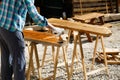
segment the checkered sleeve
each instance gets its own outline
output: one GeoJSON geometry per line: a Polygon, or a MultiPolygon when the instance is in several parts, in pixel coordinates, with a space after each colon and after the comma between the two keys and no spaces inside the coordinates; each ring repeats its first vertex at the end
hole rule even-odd
{"type": "Polygon", "coordinates": [[[46,18],[39,14],[35,6],[34,7],[34,2],[31,0],[24,0],[25,5],[28,11],[28,12],[35,23],[42,27],[49,25],[48,24],[47,20],[46,19],[46,18]]]}

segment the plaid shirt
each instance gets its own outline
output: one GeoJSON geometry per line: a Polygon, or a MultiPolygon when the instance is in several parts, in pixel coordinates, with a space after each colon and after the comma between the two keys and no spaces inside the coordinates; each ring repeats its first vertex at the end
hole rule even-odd
{"type": "Polygon", "coordinates": [[[35,23],[42,27],[45,26],[49,25],[48,24],[46,19],[38,13],[34,5],[34,1],[30,0],[2,0],[2,4],[0,4],[0,27],[2,27],[8,30],[13,32],[13,31],[17,30],[22,31],[25,24],[26,16],[27,10],[28,12],[35,23]]]}

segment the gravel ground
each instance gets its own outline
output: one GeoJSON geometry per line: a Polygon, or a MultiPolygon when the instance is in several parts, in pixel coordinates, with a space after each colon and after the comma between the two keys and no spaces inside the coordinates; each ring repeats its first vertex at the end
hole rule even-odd
{"type": "MultiPolygon", "coordinates": [[[[112,22],[110,23],[114,26],[113,27],[109,29],[112,31],[112,35],[109,37],[104,37],[104,43],[106,48],[119,49],[120,51],[120,35],[119,37],[120,31],[120,21],[115,21],[117,22],[112,22]]],[[[109,78],[107,75],[105,71],[102,71],[93,75],[89,76],[88,75],[88,80],[120,80],[120,72],[119,74],[120,70],[120,65],[112,64],[111,66],[109,63],[108,67],[109,71],[109,78]]],[[[84,53],[85,60],[85,64],[89,65],[91,62],[91,60],[93,52],[95,41],[91,42],[88,42],[86,36],[82,35],[82,41],[84,53]]],[[[42,69],[42,75],[44,78],[49,76],[53,74],[53,70],[52,72],[54,65],[53,67],[53,62],[51,61],[47,63],[45,63],[45,65],[42,69]]],[[[58,67],[57,71],[57,75],[56,80],[67,80],[66,70],[64,66],[59,66],[61,67],[58,67]]],[[[74,71],[72,76],[72,80],[82,80],[84,79],[82,71],[82,68],[75,70],[74,71]]],[[[69,62],[71,60],[71,56],[73,48],[73,43],[69,43],[68,52],[67,50],[68,57],[69,62]]],[[[42,57],[42,54],[44,49],[43,45],[39,44],[36,46],[38,46],[38,50],[40,54],[39,53],[40,59],[41,61],[42,57]]],[[[46,59],[51,57],[51,47],[49,46],[47,50],[47,54],[46,59]]],[[[95,68],[99,68],[104,65],[102,64],[97,62],[94,64],[96,64],[95,68]]],[[[75,63],[74,65],[74,68],[77,68],[81,66],[81,62],[80,60],[78,64],[75,63]]],[[[32,80],[37,80],[35,75],[34,77],[32,74],[32,80]]],[[[102,49],[101,48],[101,46],[99,43],[98,45],[98,50],[102,49]]],[[[65,39],[66,38],[66,34],[65,33],[62,37],[65,39]]],[[[26,58],[28,62],[28,56],[26,51],[26,58]]],[[[59,62],[63,62],[62,59],[59,59],[59,62]]],[[[79,48],[77,48],[77,52],[79,53],[79,48]]],[[[87,72],[89,69],[89,67],[87,67],[87,72]]],[[[93,37],[95,36],[94,34],[93,37]]],[[[61,50],[60,52],[62,52],[61,50]]]]}
{"type": "MultiPolygon", "coordinates": [[[[110,64],[108,65],[109,71],[109,78],[107,75],[105,71],[102,71],[93,75],[89,76],[88,75],[88,80],[120,80],[120,65],[112,64],[111,66],[110,64]]],[[[109,29],[112,31],[112,35],[109,37],[105,37],[104,40],[105,47],[115,49],[119,49],[120,51],[120,35],[119,37],[120,31],[120,21],[115,21],[117,22],[112,22],[110,23],[114,26],[113,27],[109,29]]],[[[85,64],[88,65],[91,63],[91,60],[93,52],[95,41],[91,42],[88,42],[86,36],[82,35],[82,41],[84,54],[85,60],[85,64]]],[[[74,69],[75,69],[72,76],[71,80],[84,80],[83,74],[82,72],[82,68],[76,70],[75,68],[77,68],[81,66],[81,62],[80,60],[78,64],[75,63],[74,65],[74,69]]],[[[42,77],[45,78],[49,76],[53,75],[53,62],[51,61],[47,63],[45,63],[45,65],[42,69],[42,77]]],[[[65,65],[58,67],[57,71],[57,75],[56,80],[67,80],[66,70],[64,66],[65,65]]],[[[69,43],[67,54],[68,54],[68,59],[70,62],[72,53],[73,47],[73,43],[69,43]]],[[[43,52],[44,50],[44,46],[40,44],[37,45],[37,46],[39,54],[40,60],[41,62],[43,52]]],[[[51,54],[51,46],[49,46],[47,50],[47,54],[46,59],[52,57],[51,54]]],[[[97,62],[94,64],[96,64],[95,68],[99,68],[104,65],[102,64],[101,64],[97,62]]],[[[32,80],[39,80],[36,77],[37,73],[33,74],[35,75],[31,75],[32,80]]],[[[28,67],[28,51],[26,47],[26,55],[25,53],[26,57],[27,65],[28,67]]],[[[67,35],[65,33],[62,37],[63,37],[65,40],[67,35]]],[[[98,50],[101,49],[101,45],[99,44],[98,46],[98,50]]],[[[61,57],[59,60],[59,64],[61,62],[63,62],[61,57]]],[[[79,53],[79,48],[77,48],[77,52],[79,53]]],[[[87,67],[87,72],[89,69],[89,67],[87,67]]],[[[60,51],[61,53],[63,52],[61,51],[60,51]]]]}

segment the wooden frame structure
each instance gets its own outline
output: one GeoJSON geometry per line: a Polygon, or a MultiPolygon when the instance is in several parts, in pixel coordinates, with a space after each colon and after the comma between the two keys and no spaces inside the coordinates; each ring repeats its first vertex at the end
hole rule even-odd
{"type": "MultiPolygon", "coordinates": [[[[103,26],[108,27],[112,27],[112,25],[108,23],[105,23],[104,20],[104,15],[106,14],[94,12],[93,13],[89,13],[81,15],[76,15],[73,17],[71,18],[74,19],[74,20],[79,22],[79,21],[83,23],[86,23],[95,25],[99,25],[100,27],[103,26]]],[[[92,40],[89,33],[88,35],[87,33],[88,41],[92,42],[92,40]]]]}
{"type": "Polygon", "coordinates": [[[33,62],[33,54],[34,52],[37,66],[37,68],[39,80],[42,80],[41,72],[40,61],[39,63],[39,58],[37,50],[37,46],[35,46],[39,43],[43,44],[48,46],[49,45],[58,47],[57,48],[56,55],[54,59],[54,73],[53,80],[55,80],[56,76],[57,66],[58,62],[58,58],[59,52],[60,47],[62,47],[64,58],[63,56],[65,63],[66,68],[67,70],[67,74],[69,78],[69,71],[67,62],[66,53],[63,46],[65,45],[65,44],[64,40],[62,43],[58,43],[59,41],[59,40],[55,35],[50,33],[40,32],[28,30],[24,30],[23,32],[24,34],[25,40],[30,41],[30,45],[31,49],[30,47],[31,52],[30,50],[30,56],[28,69],[27,74],[27,79],[25,80],[30,80],[30,74],[32,70],[33,62]]]}
{"type": "Polygon", "coordinates": [[[82,14],[94,12],[109,13],[117,13],[118,11],[118,2],[117,4],[118,0],[73,0],[73,13],[74,15],[78,14],[82,14]]]}
{"type": "MultiPolygon", "coordinates": [[[[72,57],[72,64],[70,70],[70,76],[68,77],[71,77],[73,72],[73,69],[74,59],[77,54],[76,55],[76,51],[77,39],[79,42],[79,44],[82,63],[83,69],[84,79],[87,80],[87,75],[88,75],[98,72],[102,70],[106,70],[107,74],[108,74],[107,60],[106,57],[105,49],[104,47],[103,36],[110,36],[111,34],[111,32],[108,28],[104,27],[99,27],[98,25],[94,25],[86,24],[78,22],[72,22],[65,20],[63,20],[52,18],[47,20],[49,21],[49,22],[55,26],[62,28],[69,29],[71,32],[71,30],[75,31],[79,31],[78,32],[79,34],[77,35],[75,35],[74,43],[74,47],[72,57]],[[92,69],[95,67],[93,67],[95,60],[96,53],[98,41],[98,40],[100,36],[103,52],[105,62],[104,60],[104,62],[105,66],[102,68],[96,69],[98,70],[93,70],[89,72],[86,72],[86,67],[84,57],[83,51],[82,44],[80,36],[80,34],[79,32],[82,32],[89,33],[97,35],[95,46],[93,55],[92,68],[92,69]]],[[[68,35],[69,37],[71,36],[69,35],[68,35]]]]}
{"type": "MultiPolygon", "coordinates": [[[[110,64],[120,64],[120,54],[119,56],[120,51],[117,49],[112,48],[114,49],[111,48],[105,48],[106,53],[107,57],[107,63],[110,64]]],[[[96,53],[98,57],[96,58],[97,60],[96,61],[100,63],[102,63],[104,60],[103,56],[104,58],[103,53],[103,51],[97,51],[97,53],[96,53]]]]}

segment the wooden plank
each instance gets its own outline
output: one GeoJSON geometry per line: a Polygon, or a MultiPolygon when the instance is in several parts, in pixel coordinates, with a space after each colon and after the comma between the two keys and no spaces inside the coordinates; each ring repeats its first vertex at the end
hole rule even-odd
{"type": "Polygon", "coordinates": [[[107,28],[103,26],[95,25],[88,24],[77,22],[73,22],[65,20],[61,20],[56,18],[52,18],[48,19],[49,22],[54,25],[54,26],[63,28],[67,29],[74,30],[82,32],[96,34],[97,35],[110,36],[112,34],[111,30],[110,30],[107,28]]]}
{"type": "Polygon", "coordinates": [[[109,23],[105,23],[105,24],[102,25],[109,28],[111,28],[113,25],[109,23]]]}
{"type": "Polygon", "coordinates": [[[116,64],[120,65],[120,61],[108,61],[110,60],[106,61],[109,63],[107,64],[116,64]]]}
{"type": "Polygon", "coordinates": [[[87,75],[91,75],[104,70],[108,68],[106,67],[101,67],[103,68],[99,68],[99,69],[88,72],[87,71],[87,75]]]}
{"type": "Polygon", "coordinates": [[[29,25],[31,26],[26,26],[25,25],[24,30],[37,30],[35,31],[40,30],[43,29],[37,25],[29,25]]]}
{"type": "MultiPolygon", "coordinates": [[[[117,60],[113,59],[109,59],[108,61],[107,59],[107,63],[110,64],[120,64],[120,60],[119,59],[117,60]]],[[[104,61],[104,60],[100,58],[101,59],[98,58],[97,62],[99,63],[103,63],[104,61]]],[[[102,56],[102,58],[103,58],[103,57],[102,56]]]]}
{"type": "Polygon", "coordinates": [[[93,12],[95,13],[91,13],[80,15],[76,15],[72,18],[75,20],[90,20],[94,18],[104,17],[103,16],[105,15],[101,13],[99,13],[93,12]]]}
{"type": "MultiPolygon", "coordinates": [[[[118,55],[119,52],[120,54],[120,51],[118,49],[106,48],[105,49],[106,54],[110,55],[114,54],[112,55],[118,55]]],[[[97,52],[103,54],[103,51],[102,51],[97,52]]]]}
{"type": "MultiPolygon", "coordinates": [[[[94,2],[103,1],[103,0],[82,0],[82,2],[94,2]]],[[[73,2],[79,2],[79,0],[73,0],[73,2]]],[[[105,2],[106,1],[104,1],[104,2],[105,2]]]]}
{"type": "MultiPolygon", "coordinates": [[[[59,43],[59,39],[56,35],[49,33],[45,32],[41,32],[28,30],[23,30],[25,40],[33,41],[33,42],[45,44],[49,45],[60,46],[64,44],[61,43],[59,43]]],[[[64,41],[62,42],[64,43],[64,41]]]]}
{"type": "MultiPolygon", "coordinates": [[[[120,56],[119,58],[120,54],[119,56],[120,51],[117,49],[105,48],[105,50],[107,57],[107,63],[110,64],[120,64],[120,56]]],[[[104,58],[103,51],[99,51],[98,53],[98,57],[95,59],[98,59],[97,62],[103,62],[104,60],[103,56],[104,58]]]]}
{"type": "MultiPolygon", "coordinates": [[[[91,8],[82,8],[82,11],[85,12],[90,12],[94,11],[95,12],[100,11],[100,13],[103,9],[104,12],[106,9],[106,7],[93,7],[91,8]]],[[[80,12],[81,9],[79,8],[74,8],[73,11],[75,13],[80,12]]],[[[107,8],[110,9],[110,7],[107,8]]]]}

